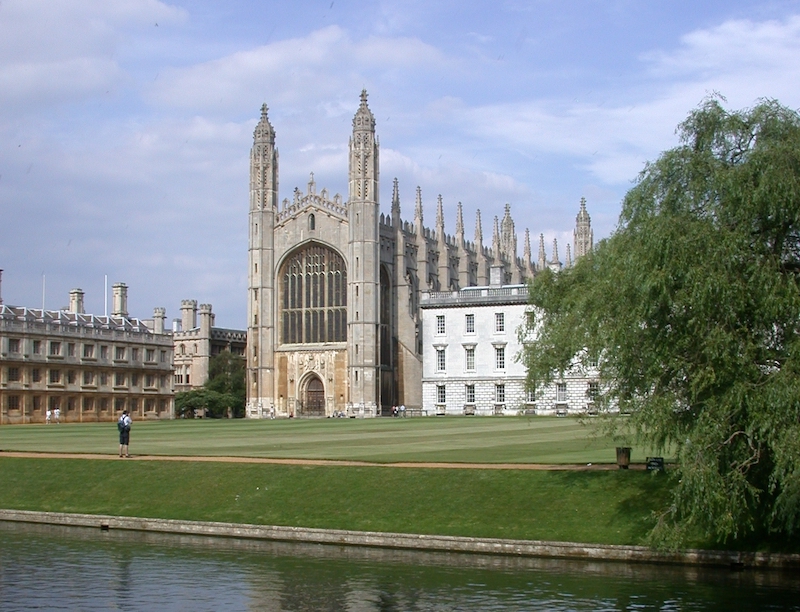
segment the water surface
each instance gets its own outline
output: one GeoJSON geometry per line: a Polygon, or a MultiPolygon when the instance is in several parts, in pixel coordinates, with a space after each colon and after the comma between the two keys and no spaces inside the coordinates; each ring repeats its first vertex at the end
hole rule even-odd
{"type": "Polygon", "coordinates": [[[218,611],[292,611],[413,612],[486,611],[491,612],[641,610],[678,611],[766,610],[800,610],[800,579],[788,573],[720,570],[604,562],[561,561],[268,542],[15,524],[0,522],[0,610],[7,612],[29,610],[218,611]]]}

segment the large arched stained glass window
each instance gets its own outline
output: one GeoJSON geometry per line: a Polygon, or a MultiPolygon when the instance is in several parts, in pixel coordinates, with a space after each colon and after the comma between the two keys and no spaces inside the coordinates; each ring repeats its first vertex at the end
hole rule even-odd
{"type": "Polygon", "coordinates": [[[346,270],[343,258],[332,249],[316,244],[311,244],[296,251],[283,263],[280,273],[282,295],[280,319],[282,343],[307,343],[342,342],[346,340],[346,289],[347,283],[346,270]]]}

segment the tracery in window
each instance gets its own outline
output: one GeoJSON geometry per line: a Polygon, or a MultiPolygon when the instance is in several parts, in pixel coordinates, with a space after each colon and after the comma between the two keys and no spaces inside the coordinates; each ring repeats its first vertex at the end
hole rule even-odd
{"type": "Polygon", "coordinates": [[[316,244],[311,244],[296,251],[282,265],[279,277],[281,281],[281,330],[283,343],[304,343],[341,342],[346,340],[346,299],[347,277],[343,258],[332,249],[316,244]]]}

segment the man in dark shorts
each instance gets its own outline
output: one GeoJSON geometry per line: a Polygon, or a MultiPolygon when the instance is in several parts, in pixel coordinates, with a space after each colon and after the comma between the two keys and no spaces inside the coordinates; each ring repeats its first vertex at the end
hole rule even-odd
{"type": "Polygon", "coordinates": [[[130,457],[129,452],[129,446],[130,432],[132,420],[128,414],[127,410],[124,410],[118,421],[119,439],[119,457],[130,457]]]}

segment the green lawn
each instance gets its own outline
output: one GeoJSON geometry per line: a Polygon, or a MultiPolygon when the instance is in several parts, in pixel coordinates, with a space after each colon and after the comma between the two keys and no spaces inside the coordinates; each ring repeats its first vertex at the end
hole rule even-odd
{"type": "Polygon", "coordinates": [[[640,544],[652,523],[651,512],[668,496],[668,478],[643,471],[555,472],[522,470],[406,469],[383,467],[298,466],[186,461],[174,462],[80,459],[12,458],[0,456],[0,507],[17,509],[358,530],[626,544],[640,544]]]}
{"type": "MultiPolygon", "coordinates": [[[[640,544],[652,523],[652,514],[669,495],[669,478],[642,471],[555,471],[313,466],[180,461],[176,462],[3,457],[0,452],[0,507],[19,509],[414,533],[631,544],[640,544]]],[[[522,417],[453,418],[282,420],[185,420],[134,423],[131,447],[132,455],[225,456],[359,460],[372,462],[615,463],[615,443],[570,418],[522,417]]],[[[115,423],[0,426],[0,451],[116,454],[118,436],[115,423]]],[[[648,451],[633,447],[633,461],[644,461],[648,451]]]]}
{"type": "MultiPolygon", "coordinates": [[[[594,437],[592,429],[571,418],[539,417],[453,417],[449,418],[278,420],[184,420],[156,422],[134,422],[131,440],[131,453],[140,455],[233,456],[284,458],[343,459],[381,462],[414,461],[501,463],[615,463],[615,442],[606,437],[594,437]]],[[[108,454],[117,451],[117,432],[115,423],[64,424],[0,426],[0,450],[108,454]]],[[[633,446],[632,461],[644,461],[651,451],[633,446]]]]}

